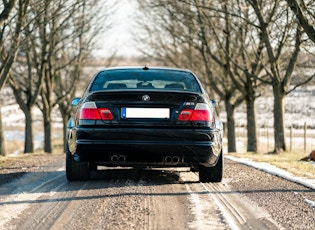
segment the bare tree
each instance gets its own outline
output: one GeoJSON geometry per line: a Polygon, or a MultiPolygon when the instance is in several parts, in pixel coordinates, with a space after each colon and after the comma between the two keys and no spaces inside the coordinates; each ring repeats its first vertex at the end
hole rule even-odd
{"type": "Polygon", "coordinates": [[[73,22],[72,26],[73,30],[72,39],[72,47],[67,46],[68,40],[61,40],[62,54],[56,63],[59,68],[54,68],[55,83],[54,92],[56,97],[55,104],[59,106],[59,110],[61,114],[63,125],[63,132],[64,148],[66,148],[67,134],[67,125],[72,109],[71,102],[76,93],[78,83],[82,75],[83,69],[87,60],[92,57],[91,53],[94,47],[96,37],[110,27],[110,23],[108,21],[109,14],[102,14],[101,17],[98,13],[102,10],[104,10],[105,5],[98,5],[101,6],[97,9],[93,2],[89,2],[83,1],[81,7],[77,9],[77,14],[72,18],[73,22]],[[94,11],[94,15],[90,13],[94,11]],[[65,66],[64,63],[68,63],[65,66]],[[102,21],[102,23],[98,22],[102,21]]]}
{"type": "MultiPolygon", "coordinates": [[[[62,70],[71,66],[72,66],[78,56],[74,53],[70,53],[73,51],[76,44],[76,36],[78,36],[75,25],[77,16],[81,14],[81,7],[84,7],[85,1],[78,0],[70,3],[69,1],[61,0],[55,0],[48,2],[46,1],[41,3],[41,7],[43,10],[38,20],[40,21],[39,28],[39,42],[43,56],[43,64],[41,68],[37,69],[37,72],[44,80],[40,94],[40,100],[36,102],[43,115],[44,137],[44,151],[48,153],[52,152],[52,112],[54,108],[62,98],[57,98],[54,93],[55,93],[56,82],[62,70]]],[[[71,88],[66,91],[71,93],[71,88]]],[[[77,81],[72,79],[73,83],[77,81]]]]}
{"type": "Polygon", "coordinates": [[[264,48],[262,41],[252,28],[251,20],[253,16],[253,14],[249,7],[245,7],[244,2],[240,1],[221,1],[217,2],[213,1],[212,4],[201,6],[207,13],[203,15],[208,15],[205,19],[205,23],[212,28],[210,33],[214,36],[217,41],[216,49],[209,48],[209,53],[213,60],[219,64],[222,68],[226,70],[230,77],[233,87],[243,94],[246,103],[247,121],[247,151],[253,152],[257,151],[257,144],[256,113],[255,100],[260,94],[259,92],[261,84],[257,79],[262,73],[264,64],[262,61],[262,51],[264,48]],[[218,57],[219,50],[225,53],[225,59],[219,58],[218,57]]]}
{"type": "MultiPolygon", "coordinates": [[[[265,1],[259,2],[256,0],[248,0],[248,2],[256,14],[257,19],[257,23],[256,27],[264,45],[265,55],[268,61],[266,63],[264,67],[268,80],[262,80],[263,82],[272,86],[274,98],[274,129],[275,147],[274,152],[278,153],[282,150],[286,150],[285,134],[284,111],[285,104],[284,100],[287,94],[293,90],[289,88],[293,76],[293,72],[295,68],[303,41],[301,27],[294,19],[294,15],[290,14],[289,9],[282,4],[282,1],[265,1]]],[[[311,78],[301,81],[293,87],[293,89],[310,81],[311,78]]]]}
{"type": "Polygon", "coordinates": [[[71,64],[75,57],[72,58],[68,58],[66,64],[61,62],[66,60],[63,56],[65,52],[63,44],[69,42],[69,49],[71,46],[70,42],[73,37],[74,32],[72,26],[73,19],[83,3],[81,1],[69,2],[61,0],[55,0],[57,1],[47,2],[45,0],[43,7],[44,11],[42,17],[45,22],[41,27],[43,32],[41,35],[41,44],[46,47],[45,54],[46,63],[45,63],[43,72],[44,82],[41,92],[41,99],[37,104],[43,114],[44,136],[44,151],[48,153],[52,153],[52,111],[56,104],[56,100],[54,98],[54,91],[56,79],[58,75],[56,73],[60,70],[71,64]]]}
{"type": "Polygon", "coordinates": [[[52,152],[51,134],[52,130],[52,118],[51,116],[53,108],[59,105],[59,109],[62,115],[64,126],[64,140],[66,136],[66,122],[70,116],[71,104],[71,99],[75,93],[76,87],[85,61],[91,54],[95,44],[95,39],[109,27],[108,18],[112,12],[106,8],[109,4],[100,3],[93,1],[78,0],[71,2],[64,0],[57,0],[59,8],[52,4],[46,5],[47,13],[52,19],[45,24],[49,27],[49,31],[44,39],[48,41],[47,60],[47,64],[44,73],[44,82],[41,94],[41,101],[37,104],[43,113],[44,123],[44,152],[52,152]]]}
{"type": "Polygon", "coordinates": [[[209,81],[211,87],[224,103],[227,116],[227,120],[226,122],[227,128],[228,152],[236,152],[235,118],[234,116],[236,108],[244,101],[245,97],[243,91],[239,91],[237,87],[235,87],[233,80],[235,73],[233,69],[231,58],[237,47],[233,42],[238,40],[232,39],[232,33],[233,33],[230,21],[230,17],[227,13],[227,8],[226,1],[220,2],[215,11],[208,9],[211,8],[210,3],[206,3],[202,1],[195,1],[195,5],[197,14],[196,23],[199,29],[198,37],[201,42],[199,49],[202,57],[209,81]]]}
{"type": "Polygon", "coordinates": [[[33,0],[29,11],[25,18],[26,24],[22,32],[23,39],[20,45],[19,50],[20,55],[18,56],[15,66],[14,64],[11,73],[11,77],[9,82],[17,102],[19,105],[25,116],[25,132],[24,153],[30,153],[34,152],[33,136],[33,109],[36,103],[42,87],[44,76],[41,72],[44,68],[44,56],[45,50],[39,48],[39,31],[42,23],[39,19],[42,13],[42,9],[39,3],[33,0]]]}
{"type": "MultiPolygon", "coordinates": [[[[17,53],[20,41],[20,34],[22,30],[23,26],[24,19],[28,5],[29,4],[28,0],[18,0],[16,10],[12,13],[12,17],[9,16],[9,12],[14,10],[13,9],[15,1],[11,1],[7,2],[2,0],[4,7],[2,13],[1,12],[2,17],[0,20],[1,31],[0,32],[0,92],[7,81],[11,67],[14,62],[16,58],[17,53]]],[[[1,110],[0,112],[0,155],[5,155],[4,141],[2,125],[1,110]]]]}

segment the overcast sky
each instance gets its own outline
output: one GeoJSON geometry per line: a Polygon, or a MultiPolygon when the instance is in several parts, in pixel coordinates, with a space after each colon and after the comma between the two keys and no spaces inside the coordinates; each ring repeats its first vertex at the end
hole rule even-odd
{"type": "Polygon", "coordinates": [[[110,18],[113,22],[113,27],[110,33],[106,33],[102,39],[106,41],[103,45],[101,43],[101,50],[96,52],[99,56],[107,56],[107,50],[110,49],[117,48],[117,55],[124,56],[130,56],[137,55],[137,51],[135,47],[133,38],[133,34],[132,34],[135,29],[136,25],[135,19],[136,15],[136,1],[132,0],[112,0],[118,3],[115,3],[117,7],[117,12],[110,18]]]}

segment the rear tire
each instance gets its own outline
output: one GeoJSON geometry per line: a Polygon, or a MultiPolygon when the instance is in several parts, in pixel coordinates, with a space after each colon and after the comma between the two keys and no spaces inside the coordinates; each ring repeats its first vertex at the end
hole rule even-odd
{"type": "Polygon", "coordinates": [[[69,150],[67,151],[66,152],[66,176],[69,181],[80,180],[88,180],[90,176],[89,163],[87,162],[75,162],[69,150]]]}
{"type": "Polygon", "coordinates": [[[208,182],[221,182],[223,177],[223,155],[222,150],[217,163],[214,167],[206,167],[201,165],[199,168],[199,181],[207,183],[208,182]]]}

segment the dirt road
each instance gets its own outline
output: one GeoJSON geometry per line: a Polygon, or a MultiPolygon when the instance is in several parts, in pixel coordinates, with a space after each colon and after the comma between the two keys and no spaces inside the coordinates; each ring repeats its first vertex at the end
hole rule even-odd
{"type": "MultiPolygon", "coordinates": [[[[0,185],[0,229],[280,229],[288,226],[275,216],[271,215],[267,200],[262,199],[266,202],[265,206],[258,202],[254,194],[256,189],[243,191],[235,185],[239,184],[243,186],[244,181],[237,183],[243,178],[236,178],[240,172],[246,173],[245,181],[250,174],[254,179],[257,172],[260,177],[262,172],[228,161],[225,162],[225,172],[226,176],[223,182],[218,184],[199,183],[197,175],[185,168],[173,169],[140,169],[102,168],[98,171],[92,173],[91,180],[80,182],[68,182],[65,177],[64,156],[60,155],[52,161],[39,167],[35,167],[27,173],[19,174],[14,179],[0,185]]],[[[311,216],[315,209],[304,204],[304,212],[311,216]]],[[[278,197],[283,192],[285,197],[292,195],[284,189],[275,191],[278,197]]],[[[309,224],[300,229],[305,229],[315,227],[309,224]]],[[[258,193],[268,193],[266,186],[266,191],[258,191],[258,193]]],[[[299,193],[295,187],[294,193],[299,193]]],[[[263,184],[258,180],[256,184],[263,184]]],[[[300,188],[305,192],[307,188],[300,188]]],[[[288,186],[293,183],[286,182],[288,186]]]]}

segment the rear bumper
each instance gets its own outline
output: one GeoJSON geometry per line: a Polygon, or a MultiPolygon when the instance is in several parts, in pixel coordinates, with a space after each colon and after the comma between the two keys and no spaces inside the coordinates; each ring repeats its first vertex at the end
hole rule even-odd
{"type": "Polygon", "coordinates": [[[69,144],[70,149],[75,161],[79,162],[86,161],[104,165],[129,166],[143,165],[144,166],[191,166],[196,165],[215,166],[222,147],[222,138],[219,131],[210,129],[196,129],[192,130],[184,129],[124,129],[85,129],[76,130],[70,135],[69,144]]]}

